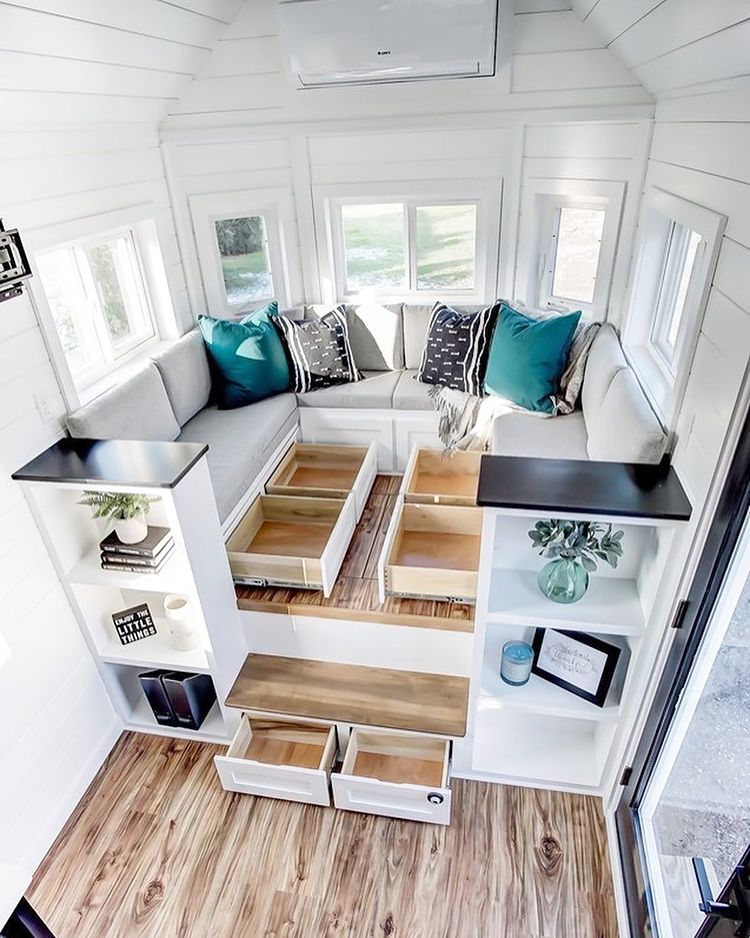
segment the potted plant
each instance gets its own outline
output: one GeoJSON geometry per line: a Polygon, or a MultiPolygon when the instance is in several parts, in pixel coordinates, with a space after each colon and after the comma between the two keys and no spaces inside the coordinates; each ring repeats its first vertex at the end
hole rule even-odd
{"type": "Polygon", "coordinates": [[[151,503],[159,500],[159,497],[150,497],[140,494],[85,491],[79,504],[93,508],[93,518],[111,518],[114,522],[114,530],[119,540],[125,544],[134,544],[140,542],[147,536],[148,528],[146,519],[151,503]]]}
{"type": "Polygon", "coordinates": [[[588,588],[589,574],[596,571],[600,560],[606,562],[614,569],[623,553],[622,542],[624,535],[623,530],[613,531],[612,524],[550,519],[538,521],[528,534],[540,555],[551,559],[539,572],[537,580],[540,589],[547,598],[559,603],[572,603],[580,600],[588,588]]]}

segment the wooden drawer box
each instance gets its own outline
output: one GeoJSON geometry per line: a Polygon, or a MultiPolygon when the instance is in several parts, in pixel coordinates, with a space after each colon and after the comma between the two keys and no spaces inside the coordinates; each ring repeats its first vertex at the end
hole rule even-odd
{"type": "Polygon", "coordinates": [[[387,533],[379,564],[379,583],[382,603],[388,595],[401,595],[472,602],[476,600],[482,518],[482,509],[474,507],[435,505],[419,505],[402,503],[397,506],[387,533]]]}
{"type": "Polygon", "coordinates": [[[405,473],[401,492],[408,503],[458,505],[475,506],[481,457],[482,453],[459,451],[451,455],[445,455],[442,451],[415,447],[412,452],[405,473]]]}
{"type": "Polygon", "coordinates": [[[254,500],[227,542],[228,558],[235,582],[265,585],[270,584],[288,585],[323,590],[325,596],[329,596],[355,529],[356,519],[353,495],[338,499],[261,495],[254,500]]]}
{"type": "Polygon", "coordinates": [[[325,806],[330,805],[329,776],[337,753],[336,732],[334,725],[317,725],[291,719],[257,717],[243,713],[239,728],[225,756],[215,756],[214,761],[223,786],[225,790],[325,806]]]}
{"type": "Polygon", "coordinates": [[[377,471],[376,445],[372,443],[369,447],[320,444],[294,442],[264,486],[267,494],[338,498],[344,499],[351,493],[354,497],[357,521],[360,518],[374,481],[377,471]]]}
{"type": "Polygon", "coordinates": [[[451,793],[449,786],[450,768],[450,741],[443,739],[354,728],[351,734],[341,771],[331,776],[336,808],[399,818],[441,824],[450,823],[451,793]]]}

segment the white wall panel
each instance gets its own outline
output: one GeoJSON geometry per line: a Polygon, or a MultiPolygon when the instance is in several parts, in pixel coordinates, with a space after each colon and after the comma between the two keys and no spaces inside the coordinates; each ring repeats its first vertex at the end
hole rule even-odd
{"type": "Polygon", "coordinates": [[[571,11],[541,13],[534,15],[518,15],[513,18],[513,48],[515,53],[532,53],[603,48],[603,44],[595,32],[584,24],[579,16],[571,11]]]}
{"type": "Polygon", "coordinates": [[[618,88],[638,86],[638,78],[607,49],[590,49],[590,50],[514,55],[512,89],[515,93],[543,91],[553,91],[596,88],[618,88]]]}

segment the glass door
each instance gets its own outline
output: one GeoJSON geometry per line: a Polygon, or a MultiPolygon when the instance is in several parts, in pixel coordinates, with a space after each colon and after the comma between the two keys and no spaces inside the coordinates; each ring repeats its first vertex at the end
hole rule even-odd
{"type": "MultiPolygon", "coordinates": [[[[668,731],[636,811],[642,852],[650,889],[650,912],[659,938],[693,938],[705,923],[706,914],[743,859],[750,843],[750,525],[746,523],[728,569],[668,731]]],[[[728,928],[731,909],[721,908],[711,917],[717,929],[723,914],[728,928]]],[[[736,930],[739,918],[726,934],[746,934],[736,930]]]]}

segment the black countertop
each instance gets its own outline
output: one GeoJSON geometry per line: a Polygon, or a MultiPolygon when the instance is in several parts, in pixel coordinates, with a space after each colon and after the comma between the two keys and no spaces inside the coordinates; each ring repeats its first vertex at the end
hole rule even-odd
{"type": "Polygon", "coordinates": [[[151,441],[71,439],[65,437],[11,475],[13,479],[20,481],[85,484],[117,484],[172,489],[209,449],[206,444],[151,441]]]}
{"type": "Polygon", "coordinates": [[[654,520],[687,521],[693,509],[673,468],[660,465],[632,464],[592,461],[485,455],[481,461],[477,503],[482,506],[512,509],[536,510],[551,515],[558,512],[649,518],[654,520]]]}

